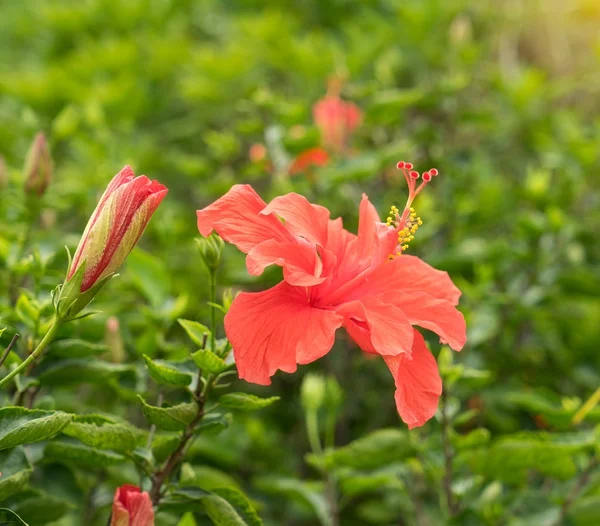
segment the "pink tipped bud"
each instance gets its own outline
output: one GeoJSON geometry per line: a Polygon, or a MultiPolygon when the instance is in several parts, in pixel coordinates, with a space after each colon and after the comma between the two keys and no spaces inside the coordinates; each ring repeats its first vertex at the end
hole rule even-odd
{"type": "Polygon", "coordinates": [[[419,173],[416,171],[411,171],[410,173],[410,177],[414,179],[418,179],[419,177],[419,173]]]}
{"type": "Polygon", "coordinates": [[[437,176],[438,174],[438,170],[435,168],[431,168],[429,171],[429,172],[431,175],[432,176],[437,176]]]}
{"type": "Polygon", "coordinates": [[[413,168],[413,164],[411,163],[405,163],[404,166],[405,169],[411,170],[413,168]]]}
{"type": "Polygon", "coordinates": [[[114,496],[110,526],[153,526],[155,521],[154,513],[152,503],[148,493],[141,491],[138,487],[126,484],[117,489],[114,496]]]}
{"type": "Polygon", "coordinates": [[[425,182],[429,182],[432,178],[432,174],[431,176],[430,172],[424,172],[422,175],[422,177],[425,182]]]}
{"type": "Polygon", "coordinates": [[[399,161],[401,162],[398,162],[396,166],[397,166],[397,169],[403,169],[405,167],[405,163],[403,161],[399,161]]]}
{"type": "Polygon", "coordinates": [[[26,194],[41,196],[45,193],[51,181],[52,175],[52,162],[46,138],[44,134],[40,132],[36,136],[29,149],[24,168],[25,184],[24,189],[26,194]]]}

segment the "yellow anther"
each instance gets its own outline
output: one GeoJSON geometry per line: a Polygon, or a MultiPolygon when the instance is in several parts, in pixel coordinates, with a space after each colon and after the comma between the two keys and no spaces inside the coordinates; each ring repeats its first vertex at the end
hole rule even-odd
{"type": "Polygon", "coordinates": [[[423,222],[419,217],[417,220],[417,223],[419,226],[423,224],[423,222]]]}
{"type": "Polygon", "coordinates": [[[407,244],[403,244],[405,245],[401,245],[403,246],[401,247],[403,251],[407,250],[408,249],[408,245],[407,244]]]}

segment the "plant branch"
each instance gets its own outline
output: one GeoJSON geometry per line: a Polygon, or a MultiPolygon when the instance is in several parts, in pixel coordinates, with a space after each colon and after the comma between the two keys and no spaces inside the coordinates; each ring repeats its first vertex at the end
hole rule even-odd
{"type": "Polygon", "coordinates": [[[56,318],[54,318],[48,331],[36,348],[27,358],[0,381],[0,387],[5,384],[35,361],[39,357],[54,338],[60,326],[61,322],[56,318]]]}
{"type": "Polygon", "coordinates": [[[592,473],[599,464],[599,458],[595,456],[590,463],[580,474],[574,486],[565,499],[562,504],[559,518],[554,524],[558,526],[566,523],[566,518],[572,505],[588,483],[592,473]]]}
{"type": "Polygon", "coordinates": [[[19,337],[19,334],[15,334],[7,347],[0,358],[0,365],[1,367],[8,356],[10,352],[16,343],[19,337]]]}
{"type": "Polygon", "coordinates": [[[453,463],[453,453],[449,438],[450,428],[450,423],[447,412],[447,395],[445,389],[442,393],[441,420],[441,437],[444,459],[444,466],[443,487],[446,498],[448,509],[450,516],[455,516],[458,512],[458,504],[454,498],[452,491],[453,463]]]}

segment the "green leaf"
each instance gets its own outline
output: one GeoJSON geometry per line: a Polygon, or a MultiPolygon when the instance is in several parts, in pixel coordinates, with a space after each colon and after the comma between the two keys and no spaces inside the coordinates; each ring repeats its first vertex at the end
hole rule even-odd
{"type": "Polygon", "coordinates": [[[229,426],[231,421],[231,414],[229,413],[225,414],[211,413],[205,415],[195,428],[195,433],[213,436],[218,434],[229,426]]]}
{"type": "Polygon", "coordinates": [[[38,378],[41,384],[51,386],[79,383],[106,383],[113,379],[135,381],[137,380],[137,371],[135,366],[130,365],[109,363],[101,360],[77,359],[65,359],[52,364],[46,368],[39,374],[38,378]]]}
{"type": "Polygon", "coordinates": [[[209,466],[193,466],[187,463],[183,463],[179,483],[181,487],[194,486],[206,491],[211,491],[216,488],[227,487],[237,487],[240,485],[230,475],[216,468],[209,466]]]}
{"type": "Polygon", "coordinates": [[[106,423],[99,425],[92,423],[71,422],[62,432],[66,435],[75,438],[88,445],[96,448],[105,449],[126,453],[134,450],[137,444],[135,433],[131,427],[123,424],[116,424],[106,423]]]}
{"type": "Polygon", "coordinates": [[[256,479],[256,485],[265,492],[297,499],[310,507],[322,526],[332,526],[331,516],[328,504],[324,494],[324,485],[321,483],[313,483],[287,478],[282,478],[274,476],[269,476],[256,479]]]}
{"type": "Polygon", "coordinates": [[[182,319],[178,319],[178,323],[181,325],[188,335],[193,342],[200,347],[204,347],[211,333],[211,331],[205,326],[195,321],[188,320],[182,319]]]}
{"type": "Polygon", "coordinates": [[[21,321],[29,327],[34,329],[35,327],[40,315],[39,308],[34,305],[24,293],[18,299],[15,308],[15,312],[20,321],[21,321]]]}
{"type": "Polygon", "coordinates": [[[171,453],[175,451],[180,442],[180,437],[176,435],[156,435],[151,446],[153,455],[157,462],[161,463],[165,461],[171,453]]]}
{"type": "Polygon", "coordinates": [[[195,402],[189,403],[183,403],[175,406],[163,407],[152,406],[146,403],[144,399],[138,395],[139,400],[142,404],[142,409],[144,414],[150,423],[155,425],[159,428],[168,431],[180,431],[185,429],[196,417],[198,413],[198,406],[195,402]]]}
{"type": "Polygon", "coordinates": [[[131,276],[134,284],[150,302],[154,308],[160,307],[166,301],[169,296],[170,284],[171,279],[169,270],[163,259],[161,259],[146,252],[137,247],[129,255],[127,259],[127,271],[131,276]]]}
{"type": "Polygon", "coordinates": [[[104,467],[108,465],[114,465],[123,463],[126,459],[123,455],[110,451],[98,449],[74,441],[62,440],[57,440],[47,444],[44,450],[44,458],[47,460],[55,460],[64,463],[69,463],[89,467],[104,467]]]}
{"type": "Polygon", "coordinates": [[[0,452],[0,467],[2,474],[0,478],[0,503],[9,497],[20,492],[26,485],[32,473],[33,469],[28,460],[22,447],[18,447],[0,452]]]}
{"type": "Polygon", "coordinates": [[[108,351],[107,345],[94,343],[78,339],[64,339],[52,343],[49,348],[49,352],[53,357],[72,358],[81,358],[93,355],[101,354],[108,351]]]}
{"type": "Polygon", "coordinates": [[[209,350],[205,349],[201,349],[191,355],[196,365],[204,372],[215,374],[219,374],[226,370],[228,367],[224,360],[209,350]]]}
{"type": "Polygon", "coordinates": [[[52,437],[62,430],[72,420],[72,415],[63,412],[59,412],[36,410],[31,410],[20,407],[5,407],[0,410],[0,450],[11,448],[19,445],[46,440],[52,437]]]}
{"type": "Polygon", "coordinates": [[[197,526],[197,524],[192,513],[190,512],[184,514],[184,515],[181,519],[177,524],[177,526],[197,526]]]}
{"type": "Polygon", "coordinates": [[[262,398],[254,395],[238,392],[233,393],[227,393],[219,398],[219,403],[225,407],[243,411],[251,411],[264,408],[272,404],[281,398],[277,396],[266,398],[262,398]]]}
{"type": "Polygon", "coordinates": [[[234,507],[238,514],[239,514],[248,526],[262,526],[263,524],[254,507],[244,493],[233,487],[213,488],[213,493],[221,497],[234,507]]]}
{"type": "MultiPolygon", "coordinates": [[[[239,512],[234,506],[224,498],[215,493],[211,493],[192,488],[181,488],[173,491],[172,495],[177,498],[183,501],[188,501],[197,502],[212,521],[215,526],[251,526],[263,524],[257,516],[258,522],[246,522],[243,517],[243,512],[239,512]]],[[[249,508],[253,511],[252,507],[249,508]]]]}
{"type": "Polygon", "coordinates": [[[163,361],[153,360],[144,354],[143,356],[150,375],[157,383],[161,384],[181,386],[187,386],[191,383],[192,375],[179,370],[173,365],[163,361]]]}
{"type": "Polygon", "coordinates": [[[350,467],[356,469],[372,469],[388,465],[393,462],[402,460],[411,455],[415,452],[414,446],[410,443],[407,432],[397,429],[380,429],[364,437],[360,438],[341,448],[333,450],[328,450],[323,453],[322,460],[327,468],[340,467],[350,467]]]}
{"type": "Polygon", "coordinates": [[[32,491],[30,490],[24,494],[20,494],[17,501],[11,506],[16,513],[24,520],[31,525],[41,525],[50,523],[58,520],[69,511],[74,508],[68,501],[56,498],[53,496],[36,490],[32,491]]]}
{"type": "Polygon", "coordinates": [[[8,509],[4,508],[0,508],[0,526],[17,526],[21,525],[26,526],[30,526],[25,522],[14,512],[8,509]]]}

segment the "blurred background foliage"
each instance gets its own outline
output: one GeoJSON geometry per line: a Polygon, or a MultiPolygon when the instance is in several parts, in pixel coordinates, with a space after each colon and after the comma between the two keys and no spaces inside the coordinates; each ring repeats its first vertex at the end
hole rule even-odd
{"type": "MultiPolygon", "coordinates": [[[[593,407],[577,425],[572,418],[600,384],[600,249],[597,241],[600,230],[600,6],[595,0],[372,0],[262,0],[0,0],[0,154],[5,160],[0,182],[0,286],[7,291],[9,276],[21,276],[30,302],[12,310],[8,293],[0,296],[2,323],[10,328],[1,338],[3,348],[17,330],[23,353],[38,329],[27,309],[48,309],[49,292],[63,277],[67,261],[63,246],[72,248],[108,179],[125,164],[169,186],[170,192],[117,281],[101,292],[94,305],[103,313],[66,328],[64,336],[105,343],[108,317],[119,319],[120,352],[104,359],[114,367],[102,374],[81,360],[56,374],[57,356],[40,364],[42,387],[34,406],[77,412],[103,412],[124,417],[147,429],[134,393],[143,392],[155,402],[159,388],[148,378],[141,355],[170,359],[185,358],[191,349],[176,318],[208,321],[208,276],[196,248],[195,212],[239,182],[250,182],[266,200],[292,190],[322,204],[355,229],[360,195],[367,192],[384,218],[391,204],[403,205],[406,188],[394,165],[401,158],[424,170],[435,165],[441,173],[415,204],[424,224],[409,251],[448,271],[464,293],[461,305],[470,330],[466,349],[454,357],[428,337],[445,379],[444,411],[423,428],[407,433],[394,408],[392,380],[382,361],[367,359],[341,334],[332,354],[293,375],[278,374],[269,388],[235,387],[282,399],[260,413],[238,416],[218,438],[201,436],[190,451],[181,476],[201,488],[232,486],[245,489],[266,525],[333,525],[330,506],[336,501],[338,524],[596,525],[600,523],[600,475],[596,466],[600,409],[593,407]],[[331,76],[343,79],[342,97],[357,104],[365,114],[346,155],[332,155],[327,164],[290,177],[282,166],[321,141],[310,107],[325,94],[331,76]],[[28,146],[39,129],[48,136],[56,169],[39,218],[29,230],[21,170],[28,146]],[[335,445],[321,455],[311,451],[303,416],[315,413],[323,431],[335,423],[335,445]],[[300,402],[302,377],[311,370],[330,386],[314,404],[300,402]],[[250,159],[253,144],[266,144],[266,159],[250,159]]],[[[136,479],[132,465],[79,468],[62,455],[31,446],[28,457],[36,465],[29,492],[2,503],[30,510],[32,524],[104,524],[115,485],[136,479]],[[38,494],[38,508],[23,505],[38,494]]],[[[243,256],[227,247],[218,287],[261,289],[279,280],[276,268],[257,280],[246,275],[243,256]]],[[[178,524],[209,524],[204,514],[189,515],[178,524]]],[[[177,524],[178,519],[164,512],[156,524],[177,524]]],[[[177,391],[164,394],[177,402],[177,391]]]]}

